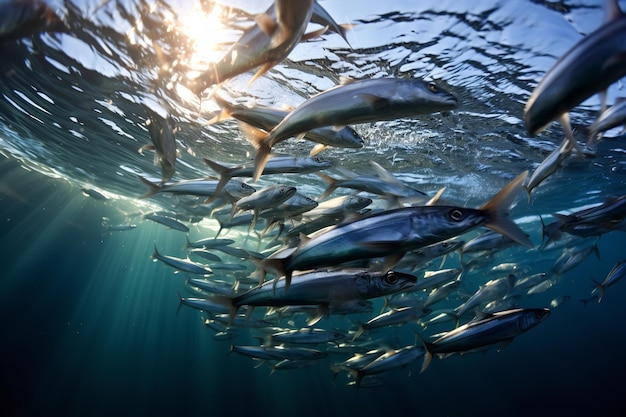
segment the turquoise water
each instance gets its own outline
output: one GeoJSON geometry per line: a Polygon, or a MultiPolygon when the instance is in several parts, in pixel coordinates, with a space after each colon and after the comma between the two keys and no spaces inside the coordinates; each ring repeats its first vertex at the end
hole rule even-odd
{"type": "MultiPolygon", "coordinates": [[[[155,53],[154,41],[171,56],[189,57],[178,48],[181,34],[166,29],[174,14],[180,18],[196,3],[170,1],[171,8],[139,2],[52,4],[70,27],[68,34],[46,33],[3,44],[0,66],[0,243],[3,272],[0,281],[0,312],[3,319],[0,370],[2,415],[308,415],[373,415],[407,413],[428,416],[481,415],[556,415],[573,414],[620,415],[624,408],[618,382],[626,366],[622,355],[626,342],[621,324],[623,284],[608,288],[601,302],[581,303],[593,290],[591,278],[601,280],[624,255],[622,231],[609,232],[598,239],[599,260],[593,253],[544,292],[519,298],[518,307],[547,307],[560,296],[570,297],[541,324],[518,337],[506,348],[436,360],[421,374],[421,360],[381,376],[380,386],[355,389],[344,371],[335,377],[329,365],[346,357],[334,353],[313,367],[276,371],[249,358],[228,352],[231,345],[258,345],[259,330],[237,329],[235,339],[219,340],[204,323],[207,314],[179,305],[179,295],[190,296],[184,275],[151,258],[155,243],[161,253],[184,258],[186,234],[143,219],[141,215],[160,209],[178,212],[191,240],[215,236],[218,224],[207,215],[200,220],[183,213],[177,198],[138,199],[147,190],[136,175],[159,179],[162,172],[149,151],[140,156],[136,149],[151,141],[145,126],[145,106],[170,113],[180,129],[176,135],[181,152],[174,179],[183,180],[211,174],[201,157],[236,165],[254,156],[254,150],[232,122],[205,126],[218,107],[207,98],[199,115],[197,102],[172,86],[180,69],[159,71],[162,56],[155,53]],[[102,225],[104,218],[111,224],[136,224],[136,229],[109,233],[102,225]],[[97,189],[109,198],[105,202],[83,195],[81,188],[97,189]]],[[[286,61],[246,88],[250,73],[226,82],[222,90],[239,103],[273,105],[294,104],[337,83],[340,77],[427,77],[459,97],[458,110],[406,120],[356,125],[366,144],[362,149],[330,149],[320,154],[346,169],[363,173],[369,159],[378,162],[401,180],[431,195],[445,185],[445,200],[464,207],[479,207],[521,171],[534,169],[561,141],[564,131],[555,123],[534,139],[525,134],[522,108],[537,81],[570,46],[602,23],[602,2],[566,2],[484,1],[478,6],[463,2],[383,2],[377,5],[327,0],[321,3],[338,22],[356,24],[347,34],[352,50],[337,34],[326,34],[321,40],[299,45],[286,61]]],[[[534,272],[548,271],[566,248],[540,251],[541,229],[539,217],[598,204],[626,193],[623,140],[617,128],[600,144],[595,157],[573,158],[534,191],[530,204],[521,193],[511,215],[536,245],[532,250],[515,246],[492,255],[491,262],[464,277],[463,288],[436,308],[455,307],[489,279],[488,268],[506,261],[525,266],[534,272]]],[[[409,324],[372,332],[371,337],[394,349],[414,342],[413,328],[425,336],[451,329],[450,324],[426,327],[409,324]]],[[[254,187],[284,183],[296,186],[302,194],[316,199],[327,186],[315,173],[263,177],[254,187]]],[[[599,109],[599,99],[593,96],[570,114],[575,125],[590,125],[599,109]]],[[[268,2],[236,2],[233,15],[241,21],[266,9],[268,2]]],[[[233,246],[257,250],[245,227],[221,232],[236,241],[233,246]]],[[[356,327],[349,317],[335,316],[320,320],[319,327],[349,331],[356,327]]],[[[280,153],[308,155],[310,144],[290,139],[278,145],[280,153]]],[[[459,265],[457,254],[427,266],[429,270],[459,265]]],[[[363,322],[381,310],[382,300],[376,299],[374,312],[352,317],[363,322]]],[[[222,29],[225,44],[237,39],[239,31],[222,29]]],[[[623,95],[619,83],[609,90],[608,103],[623,95]]],[[[569,244],[582,247],[596,241],[589,237],[569,244]]],[[[224,261],[244,263],[253,272],[253,264],[224,256],[224,261]]],[[[379,209],[385,205],[382,199],[370,195],[379,209]]],[[[483,229],[462,236],[466,241],[483,229]]],[[[183,65],[201,65],[190,58],[183,65]]]]}

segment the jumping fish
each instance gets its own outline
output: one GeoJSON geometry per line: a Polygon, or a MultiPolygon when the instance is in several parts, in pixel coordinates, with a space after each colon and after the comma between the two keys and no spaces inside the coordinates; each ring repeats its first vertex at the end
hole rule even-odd
{"type": "Polygon", "coordinates": [[[344,126],[348,124],[392,120],[404,117],[413,117],[418,115],[453,109],[457,107],[457,99],[451,94],[433,83],[428,83],[418,79],[379,78],[352,81],[336,86],[316,95],[298,106],[291,112],[273,129],[266,135],[262,131],[254,135],[247,131],[248,138],[257,149],[253,179],[255,182],[260,177],[272,149],[276,144],[293,136],[301,135],[313,129],[324,126],[344,126]]]}
{"type": "Polygon", "coordinates": [[[224,56],[221,60],[198,77],[189,82],[189,87],[195,94],[199,94],[205,89],[211,86],[222,82],[245,72],[261,66],[249,83],[251,83],[285,58],[302,39],[318,36],[326,30],[326,28],[305,36],[304,33],[309,22],[313,11],[314,1],[310,0],[295,1],[289,0],[275,0],[275,18],[266,12],[256,16],[256,24],[249,28],[224,56]]]}
{"type": "Polygon", "coordinates": [[[340,224],[334,228],[313,237],[292,249],[288,255],[283,257],[270,257],[263,259],[252,259],[260,267],[263,278],[265,272],[272,272],[279,276],[284,276],[289,283],[293,270],[305,270],[327,266],[332,266],[353,260],[383,257],[388,257],[387,265],[393,265],[407,252],[457,236],[481,226],[485,226],[508,236],[525,246],[533,247],[528,237],[508,216],[509,209],[527,174],[525,171],[512,181],[479,209],[472,209],[450,206],[435,206],[405,207],[379,212],[357,220],[340,224]]]}
{"type": "Polygon", "coordinates": [[[533,91],[526,104],[524,111],[524,118],[527,131],[532,137],[544,129],[553,121],[558,119],[566,132],[568,139],[573,146],[577,147],[569,122],[568,112],[592,95],[598,92],[605,92],[610,85],[626,75],[626,16],[622,13],[616,0],[608,0],[607,4],[606,23],[595,31],[585,36],[564,54],[545,75],[533,91]]]}

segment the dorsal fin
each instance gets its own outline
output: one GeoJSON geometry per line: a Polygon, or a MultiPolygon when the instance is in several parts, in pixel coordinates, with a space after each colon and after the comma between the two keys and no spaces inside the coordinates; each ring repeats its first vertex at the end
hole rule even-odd
{"type": "Polygon", "coordinates": [[[624,14],[620,8],[617,0],[607,0],[607,3],[605,13],[605,23],[612,22],[610,21],[616,20],[624,16],[624,14]]]}

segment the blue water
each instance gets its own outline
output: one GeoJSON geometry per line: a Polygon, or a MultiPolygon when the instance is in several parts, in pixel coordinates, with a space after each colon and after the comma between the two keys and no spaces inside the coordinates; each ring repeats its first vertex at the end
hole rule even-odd
{"type": "MultiPolygon", "coordinates": [[[[608,288],[602,302],[581,303],[592,291],[592,278],[600,281],[623,256],[624,232],[609,232],[598,239],[599,259],[593,253],[544,293],[521,298],[519,307],[547,307],[556,297],[569,296],[545,321],[501,350],[437,359],[421,374],[421,361],[384,375],[381,386],[353,388],[344,372],[334,377],[328,365],[341,359],[333,356],[310,368],[271,372],[270,367],[228,352],[231,344],[258,344],[255,330],[239,329],[235,340],[217,340],[199,311],[179,306],[178,293],[187,296],[184,275],[150,259],[155,243],[163,254],[184,257],[185,234],[144,219],[140,215],[159,209],[178,210],[176,198],[137,199],[146,191],[136,175],[159,179],[162,173],[149,152],[139,155],[138,148],[150,142],[145,123],[145,106],[175,116],[179,150],[175,180],[211,175],[201,157],[234,164],[252,157],[255,151],[232,122],[205,126],[218,107],[208,98],[201,103],[176,87],[176,73],[203,67],[180,44],[182,29],[174,23],[198,6],[195,2],[171,0],[155,4],[131,1],[50,3],[67,24],[68,33],[44,33],[0,45],[0,315],[0,414],[9,416],[214,415],[382,415],[407,414],[429,416],[484,415],[624,415],[620,380],[626,370],[626,339],[621,322],[625,283],[608,288]],[[135,223],[137,229],[108,233],[101,224],[106,217],[112,223],[135,223]],[[164,56],[155,53],[154,44],[179,60],[181,66],[163,70],[164,56]],[[86,186],[107,195],[106,202],[85,196],[80,190],[86,186]]],[[[407,183],[432,195],[444,185],[446,200],[465,207],[479,207],[519,172],[533,169],[562,141],[563,131],[556,122],[534,139],[526,135],[522,109],[535,84],[564,52],[603,22],[603,2],[587,0],[577,2],[479,1],[369,2],[326,0],[321,3],[339,23],[354,23],[347,35],[352,49],[335,33],[297,47],[287,59],[248,88],[249,73],[225,83],[222,90],[235,101],[248,104],[293,105],[336,84],[340,77],[423,77],[434,80],[460,98],[458,110],[411,119],[354,126],[366,141],[362,149],[329,149],[321,155],[359,173],[373,159],[407,183]]],[[[514,262],[538,272],[548,270],[565,248],[539,252],[541,226],[538,215],[577,210],[626,193],[625,149],[617,128],[599,146],[595,157],[571,159],[533,192],[530,204],[522,194],[510,216],[530,235],[536,249],[511,248],[494,255],[491,263],[514,262]]],[[[256,188],[281,182],[293,185],[312,199],[321,195],[327,185],[313,174],[261,178],[256,188]]],[[[392,348],[414,343],[410,325],[373,332],[392,348]]],[[[483,268],[469,275],[460,294],[442,302],[452,308],[490,278],[483,268]]],[[[594,96],[571,112],[574,125],[590,125],[598,113],[600,101],[594,96]]],[[[271,2],[234,2],[231,17],[239,22],[266,9],[271,2]]],[[[194,223],[186,218],[192,240],[214,236],[218,226],[210,217],[194,223]]],[[[241,32],[217,25],[207,32],[221,36],[212,53],[216,58],[241,32]]],[[[280,152],[306,156],[310,144],[291,139],[279,144],[280,152]]],[[[320,327],[348,330],[355,326],[346,316],[321,320],[320,327]]],[[[247,246],[245,227],[222,233],[247,246]]],[[[624,93],[619,82],[608,90],[609,104],[624,93]]],[[[450,329],[449,324],[420,331],[427,335],[450,329]]],[[[447,258],[444,268],[458,265],[458,256],[447,258]]],[[[375,299],[376,314],[383,302],[375,299]]],[[[591,237],[575,245],[595,242],[591,237]]]]}

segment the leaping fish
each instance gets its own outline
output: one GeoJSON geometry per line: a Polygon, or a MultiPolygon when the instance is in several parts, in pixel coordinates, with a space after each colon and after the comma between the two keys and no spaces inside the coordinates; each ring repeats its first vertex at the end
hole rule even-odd
{"type": "Polygon", "coordinates": [[[249,28],[225,55],[222,59],[194,80],[190,80],[189,87],[195,94],[199,94],[205,89],[211,86],[222,82],[245,72],[261,66],[249,83],[251,83],[285,58],[301,40],[311,36],[317,36],[325,31],[326,27],[322,31],[303,36],[312,15],[314,0],[303,0],[299,1],[285,0],[275,0],[275,14],[273,18],[268,12],[255,16],[256,24],[249,28]]]}
{"type": "Polygon", "coordinates": [[[291,137],[301,135],[313,129],[325,126],[344,126],[348,124],[392,120],[404,117],[413,117],[418,115],[453,109],[457,107],[457,100],[452,94],[434,84],[417,79],[378,78],[352,81],[336,86],[316,95],[298,106],[290,113],[268,134],[258,131],[254,134],[248,130],[246,134],[257,150],[253,180],[257,181],[263,171],[272,149],[276,144],[291,137]]]}

